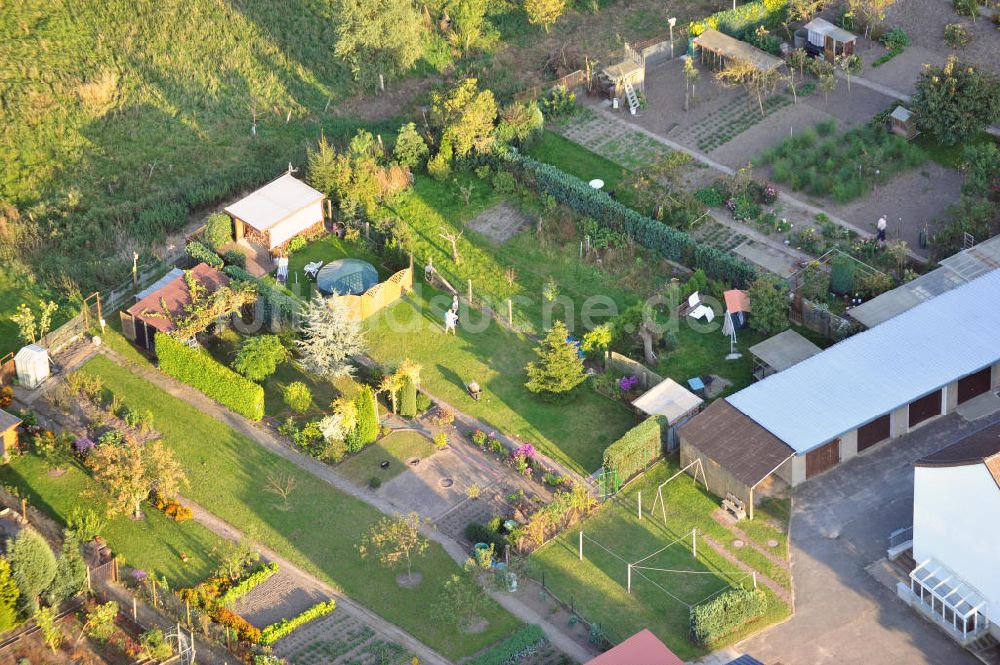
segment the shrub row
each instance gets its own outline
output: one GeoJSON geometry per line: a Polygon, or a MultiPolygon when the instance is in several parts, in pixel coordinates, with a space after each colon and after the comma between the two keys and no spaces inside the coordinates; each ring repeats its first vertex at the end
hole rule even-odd
{"type": "Polygon", "coordinates": [[[691,636],[696,644],[709,647],[719,642],[741,626],[761,616],[767,611],[768,599],[762,590],[750,590],[739,588],[721,594],[709,602],[693,607],[690,612],[690,622],[691,636]]]}
{"type": "Polygon", "coordinates": [[[223,605],[229,605],[255,588],[267,580],[279,570],[278,564],[273,562],[267,562],[258,566],[252,571],[231,587],[219,597],[218,602],[223,605]]]}
{"type": "Polygon", "coordinates": [[[230,409],[255,421],[260,421],[264,412],[264,392],[261,386],[241,376],[217,362],[205,352],[191,348],[167,334],[156,334],[155,339],[155,349],[160,369],[169,375],[199,390],[209,397],[230,409]]]}
{"type": "Polygon", "coordinates": [[[737,288],[744,288],[756,277],[756,269],[750,264],[728,253],[713,247],[699,245],[693,237],[666,224],[645,216],[613,199],[605,192],[591,188],[589,184],[550,165],[539,162],[514,151],[509,151],[499,157],[501,166],[511,171],[528,186],[566,205],[578,213],[592,218],[604,226],[625,234],[639,244],[669,260],[694,268],[701,268],[712,278],[721,280],[737,288]]]}
{"type": "Polygon", "coordinates": [[[510,665],[519,661],[523,656],[536,649],[546,641],[545,633],[537,624],[524,624],[503,641],[477,656],[467,661],[466,665],[510,665]]]}
{"type": "Polygon", "coordinates": [[[761,25],[770,30],[779,26],[786,16],[790,0],[760,0],[740,5],[734,9],[724,10],[711,15],[700,21],[696,21],[689,24],[689,36],[696,37],[711,28],[740,40],[749,38],[761,25]]]}
{"type": "Polygon", "coordinates": [[[272,644],[291,633],[298,627],[314,619],[330,614],[336,607],[335,600],[331,600],[318,603],[297,616],[290,619],[285,619],[265,627],[261,632],[260,644],[267,646],[272,644]]]}
{"type": "Polygon", "coordinates": [[[604,453],[603,463],[605,471],[617,471],[619,481],[623,483],[646,468],[648,464],[660,457],[663,452],[662,438],[668,423],[664,416],[652,416],[631,429],[606,449],[604,453]]]}
{"type": "Polygon", "coordinates": [[[298,300],[266,281],[256,278],[242,267],[235,265],[228,265],[222,271],[234,280],[257,284],[258,294],[257,307],[262,309],[261,314],[264,320],[272,323],[276,321],[286,322],[292,320],[300,310],[300,304],[298,300]]]}
{"type": "Polygon", "coordinates": [[[216,269],[221,269],[225,262],[213,251],[203,244],[197,241],[190,241],[186,247],[186,253],[197,262],[205,263],[216,269]]]}

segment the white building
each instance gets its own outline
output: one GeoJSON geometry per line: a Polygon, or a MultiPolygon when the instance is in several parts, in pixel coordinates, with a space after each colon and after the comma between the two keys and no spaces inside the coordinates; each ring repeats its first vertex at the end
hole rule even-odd
{"type": "Polygon", "coordinates": [[[937,623],[956,640],[967,645],[989,632],[1000,638],[1000,481],[1000,425],[994,425],[915,462],[913,522],[913,556],[917,566],[910,574],[909,587],[901,583],[898,593],[912,606],[937,623]]]}
{"type": "Polygon", "coordinates": [[[293,237],[321,231],[324,223],[323,206],[324,194],[287,173],[226,208],[225,212],[233,218],[237,242],[244,238],[254,244],[275,253],[281,250],[293,237]]]}

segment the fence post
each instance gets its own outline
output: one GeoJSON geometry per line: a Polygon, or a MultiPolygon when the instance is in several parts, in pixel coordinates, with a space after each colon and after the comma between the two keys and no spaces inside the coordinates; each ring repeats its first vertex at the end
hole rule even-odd
{"type": "Polygon", "coordinates": [[[637,511],[638,515],[638,519],[641,520],[642,518],[642,508],[641,495],[641,491],[639,491],[637,495],[638,503],[638,509],[637,511]]]}
{"type": "Polygon", "coordinates": [[[29,524],[29,520],[27,512],[27,500],[24,498],[22,498],[22,516],[27,526],[29,524]]]}
{"type": "Polygon", "coordinates": [[[582,529],[579,533],[579,560],[582,561],[583,559],[583,533],[582,529]]]}
{"type": "Polygon", "coordinates": [[[697,559],[696,530],[696,526],[692,530],[692,554],[693,558],[697,559]]]}
{"type": "Polygon", "coordinates": [[[133,620],[137,622],[137,601],[135,597],[133,596],[132,600],[133,610],[133,620]]]}
{"type": "Polygon", "coordinates": [[[474,304],[473,303],[473,289],[472,282],[471,278],[469,279],[468,280],[468,300],[470,305],[474,304]]]}
{"type": "Polygon", "coordinates": [[[507,303],[508,317],[508,324],[513,328],[512,306],[512,300],[508,299],[507,303]]]}
{"type": "Polygon", "coordinates": [[[627,578],[627,592],[631,595],[631,586],[632,568],[632,564],[628,564],[627,573],[628,577],[627,578]]]}

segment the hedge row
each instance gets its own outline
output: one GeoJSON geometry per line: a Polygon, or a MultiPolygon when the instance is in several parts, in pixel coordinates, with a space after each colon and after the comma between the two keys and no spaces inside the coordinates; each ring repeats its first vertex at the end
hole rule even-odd
{"type": "Polygon", "coordinates": [[[726,637],[743,625],[760,617],[766,612],[768,604],[767,595],[761,590],[739,588],[721,594],[709,602],[693,607],[690,612],[690,627],[692,640],[698,645],[710,647],[726,637]]]}
{"type": "Polygon", "coordinates": [[[539,162],[514,151],[509,151],[500,157],[499,165],[510,171],[528,186],[566,205],[578,213],[592,218],[603,225],[625,234],[641,245],[670,260],[692,268],[702,268],[708,276],[725,282],[737,288],[744,288],[756,277],[756,269],[750,264],[728,253],[713,247],[699,245],[693,237],[682,231],[643,215],[611,198],[606,192],[592,188],[589,184],[550,165],[539,162]]]}
{"type": "Polygon", "coordinates": [[[609,446],[604,453],[603,464],[605,471],[616,471],[620,482],[624,482],[643,470],[652,462],[663,455],[663,444],[662,439],[668,425],[667,419],[662,416],[651,416],[628,431],[620,438],[609,446]]]}
{"type": "Polygon", "coordinates": [[[524,624],[510,636],[495,646],[466,662],[466,665],[511,665],[519,661],[523,656],[539,647],[546,639],[544,632],[537,624],[524,624]]]}
{"type": "Polygon", "coordinates": [[[276,623],[266,626],[261,632],[260,644],[267,646],[272,644],[291,633],[298,627],[314,619],[330,614],[336,607],[335,600],[331,600],[318,603],[297,616],[290,619],[283,619],[276,623]]]}
{"type": "Polygon", "coordinates": [[[220,596],[218,600],[219,604],[226,605],[230,605],[239,598],[244,596],[278,572],[279,568],[278,564],[273,562],[267,562],[259,566],[220,596]]]}
{"type": "Polygon", "coordinates": [[[754,33],[758,27],[763,26],[771,31],[779,26],[786,17],[789,4],[789,0],[760,0],[740,5],[734,9],[724,10],[711,15],[700,21],[696,21],[689,24],[689,36],[695,37],[701,34],[707,29],[712,28],[737,39],[745,39],[754,33]]]}
{"type": "Polygon", "coordinates": [[[264,392],[261,386],[243,377],[217,362],[205,352],[194,349],[166,334],[156,334],[155,339],[155,349],[160,369],[169,375],[199,390],[209,397],[236,412],[258,422],[264,414],[264,392]]]}
{"type": "Polygon", "coordinates": [[[293,320],[300,310],[301,305],[297,299],[283,291],[270,282],[255,277],[242,267],[234,265],[224,267],[223,272],[233,279],[239,281],[257,284],[258,294],[257,306],[263,308],[262,315],[264,320],[270,322],[288,322],[293,320]]]}
{"type": "Polygon", "coordinates": [[[197,241],[190,241],[186,247],[186,252],[191,258],[200,263],[205,263],[216,269],[221,269],[225,262],[212,250],[205,245],[197,241]]]}

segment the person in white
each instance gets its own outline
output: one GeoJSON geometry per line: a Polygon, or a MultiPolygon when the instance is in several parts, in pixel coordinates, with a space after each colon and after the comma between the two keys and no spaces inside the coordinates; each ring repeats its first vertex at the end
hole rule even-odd
{"type": "Polygon", "coordinates": [[[877,240],[880,242],[886,242],[886,235],[887,221],[884,214],[877,220],[877,240]]]}
{"type": "Polygon", "coordinates": [[[456,335],[457,335],[457,330],[456,325],[458,321],[458,315],[450,309],[445,312],[445,324],[444,331],[446,335],[449,331],[456,335]]]}

